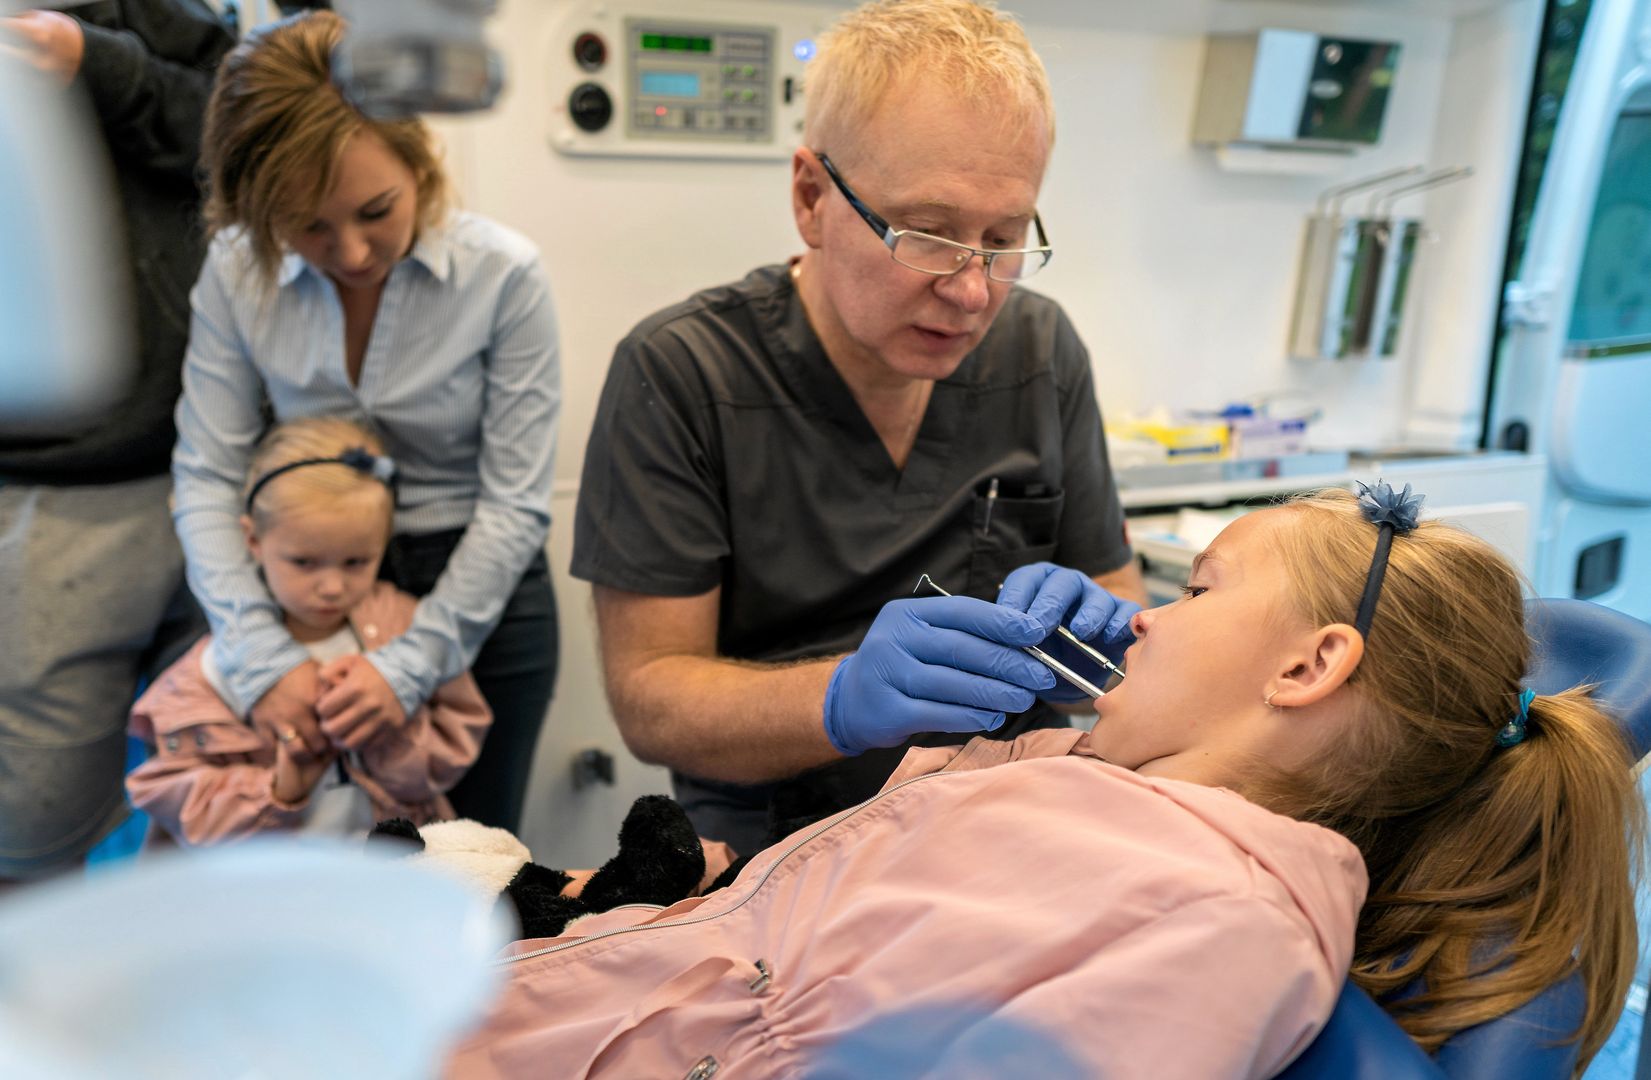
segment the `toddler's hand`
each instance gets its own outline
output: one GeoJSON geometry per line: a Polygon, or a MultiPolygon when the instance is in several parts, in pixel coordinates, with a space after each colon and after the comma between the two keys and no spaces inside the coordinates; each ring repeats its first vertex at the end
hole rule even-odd
{"type": "Polygon", "coordinates": [[[356,654],[339,658],[319,671],[322,691],[315,705],[320,717],[320,729],[332,746],[345,750],[358,751],[386,731],[398,730],[406,725],[407,716],[395,694],[378,670],[363,656],[356,654]]]}

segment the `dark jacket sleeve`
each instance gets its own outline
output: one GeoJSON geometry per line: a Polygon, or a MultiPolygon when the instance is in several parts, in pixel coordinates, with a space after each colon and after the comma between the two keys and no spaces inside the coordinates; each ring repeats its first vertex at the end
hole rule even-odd
{"type": "Polygon", "coordinates": [[[86,48],[78,78],[87,90],[107,142],[123,166],[147,168],[191,181],[200,150],[202,119],[218,62],[236,43],[226,27],[200,0],[122,0],[111,26],[82,20],[86,48]]]}

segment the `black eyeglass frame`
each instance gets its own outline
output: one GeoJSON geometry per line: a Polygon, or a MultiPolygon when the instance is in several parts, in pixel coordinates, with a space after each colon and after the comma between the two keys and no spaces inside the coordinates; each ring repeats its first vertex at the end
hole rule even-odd
{"type": "Polygon", "coordinates": [[[1035,210],[1033,220],[1039,246],[1033,248],[992,250],[976,248],[917,230],[896,229],[861,200],[840,176],[826,154],[815,151],[815,155],[843,196],[887,247],[893,258],[896,245],[902,236],[917,236],[971,255],[949,271],[924,269],[895,259],[899,264],[917,272],[939,277],[953,276],[963,271],[975,255],[982,257],[983,269],[989,279],[1006,283],[1025,280],[1045,267],[1052,258],[1053,252],[1041,222],[1041,217],[1035,210]],[[996,258],[1006,255],[1042,255],[1042,260],[1031,273],[1009,280],[992,277],[991,267],[996,258]]]}

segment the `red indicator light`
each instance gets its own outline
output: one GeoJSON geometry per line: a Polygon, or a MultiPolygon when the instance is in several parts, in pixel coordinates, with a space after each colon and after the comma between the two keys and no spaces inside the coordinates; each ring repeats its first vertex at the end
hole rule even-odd
{"type": "Polygon", "coordinates": [[[667,115],[668,111],[667,107],[660,105],[662,106],[656,106],[655,110],[655,115],[659,117],[663,117],[667,115]]]}

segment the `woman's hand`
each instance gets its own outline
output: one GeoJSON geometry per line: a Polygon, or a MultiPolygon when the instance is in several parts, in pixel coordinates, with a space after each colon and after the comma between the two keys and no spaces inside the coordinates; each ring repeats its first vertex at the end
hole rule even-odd
{"type": "Polygon", "coordinates": [[[14,56],[67,86],[74,82],[84,55],[84,34],[80,23],[74,18],[56,11],[35,10],[0,19],[0,56],[14,56]]]}
{"type": "Polygon", "coordinates": [[[276,762],[272,782],[272,792],[277,801],[287,804],[298,804],[306,800],[316,785],[336,758],[336,754],[330,751],[318,757],[300,762],[288,748],[296,744],[296,740],[277,741],[276,762]]]}
{"type": "Polygon", "coordinates": [[[363,656],[357,654],[341,657],[320,670],[321,695],[316,701],[316,709],[320,716],[320,728],[331,745],[342,750],[358,751],[386,731],[398,730],[406,725],[407,715],[392,689],[375,667],[363,656]]]}
{"type": "Polygon", "coordinates": [[[319,665],[312,660],[298,665],[286,674],[253,705],[250,716],[255,729],[286,748],[296,762],[308,764],[329,753],[328,739],[321,729],[316,709],[319,665]]]}

